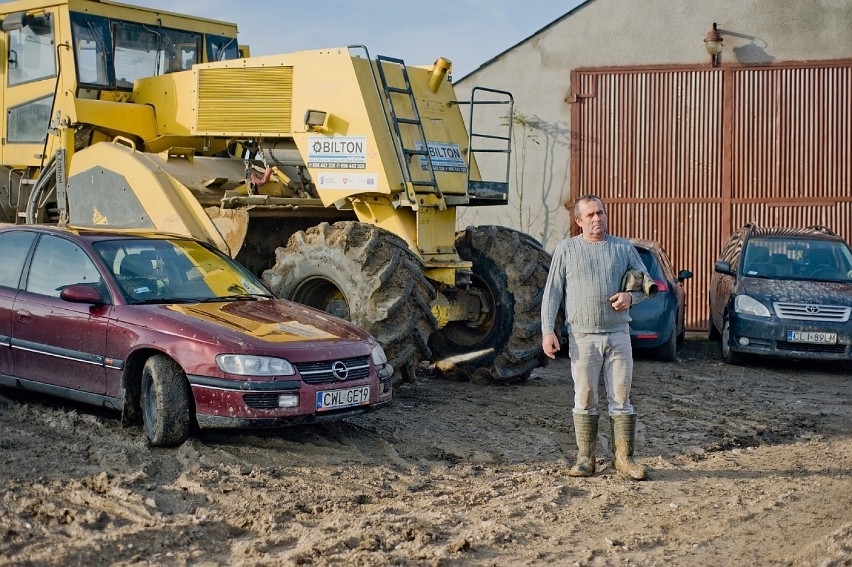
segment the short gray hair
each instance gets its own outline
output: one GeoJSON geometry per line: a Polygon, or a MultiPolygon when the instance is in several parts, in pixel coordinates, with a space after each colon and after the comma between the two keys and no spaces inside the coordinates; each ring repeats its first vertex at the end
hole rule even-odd
{"type": "Polygon", "coordinates": [[[592,194],[583,194],[574,201],[573,205],[569,205],[569,201],[564,204],[565,208],[571,210],[575,219],[580,218],[579,205],[582,202],[592,201],[596,201],[600,202],[605,212],[606,212],[606,205],[604,201],[599,196],[592,194]]]}

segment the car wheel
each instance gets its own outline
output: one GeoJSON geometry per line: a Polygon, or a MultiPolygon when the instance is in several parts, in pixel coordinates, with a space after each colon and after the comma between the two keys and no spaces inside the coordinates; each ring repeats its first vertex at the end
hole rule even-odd
{"type": "Polygon", "coordinates": [[[685,324],[677,335],[676,338],[676,344],[678,348],[682,347],[684,344],[686,335],[686,331],[685,324]]]}
{"type": "Polygon", "coordinates": [[[659,360],[668,362],[672,362],[676,360],[677,345],[676,340],[676,334],[672,332],[668,340],[656,350],[656,355],[659,360]]]}
{"type": "Polygon", "coordinates": [[[730,324],[728,316],[726,314],[723,324],[723,329],[721,335],[720,347],[721,357],[724,362],[728,364],[737,365],[742,364],[743,360],[743,355],[733,351],[730,347],[730,324]]]}
{"type": "Polygon", "coordinates": [[[502,382],[519,382],[527,379],[533,369],[547,363],[541,347],[541,301],[551,259],[538,242],[526,234],[500,226],[487,225],[468,228],[456,234],[455,246],[461,259],[472,262],[471,288],[481,294],[489,308],[486,316],[475,324],[459,321],[451,322],[433,335],[429,342],[437,360],[478,352],[487,353],[460,365],[471,368],[487,368],[495,379],[502,382]]]}
{"type": "Polygon", "coordinates": [[[147,360],[143,369],[141,400],[144,431],[151,445],[161,447],[175,446],[181,444],[188,438],[191,420],[189,405],[189,387],[184,373],[176,362],[164,355],[154,355],[147,360]]]}

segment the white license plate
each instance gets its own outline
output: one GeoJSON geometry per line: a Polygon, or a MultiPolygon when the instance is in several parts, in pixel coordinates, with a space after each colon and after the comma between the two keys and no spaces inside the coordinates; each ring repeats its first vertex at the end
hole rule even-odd
{"type": "Polygon", "coordinates": [[[316,392],[316,411],[323,411],[361,405],[368,405],[370,400],[370,386],[359,386],[359,387],[344,389],[320,391],[316,392]]]}
{"type": "Polygon", "coordinates": [[[787,332],[787,342],[807,343],[830,344],[836,344],[837,338],[836,333],[814,332],[795,331],[789,330],[787,332]]]}

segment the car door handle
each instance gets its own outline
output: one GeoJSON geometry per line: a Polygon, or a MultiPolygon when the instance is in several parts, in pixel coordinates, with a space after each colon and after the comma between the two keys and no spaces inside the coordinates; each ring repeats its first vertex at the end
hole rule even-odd
{"type": "Polygon", "coordinates": [[[29,320],[32,318],[32,314],[29,311],[25,310],[17,310],[16,313],[18,321],[24,322],[29,320]]]}

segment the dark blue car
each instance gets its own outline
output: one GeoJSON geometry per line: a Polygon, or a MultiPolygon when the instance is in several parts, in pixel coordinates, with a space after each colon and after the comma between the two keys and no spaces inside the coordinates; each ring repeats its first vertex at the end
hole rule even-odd
{"type": "Polygon", "coordinates": [[[721,357],[727,364],[743,363],[747,355],[761,355],[783,358],[852,361],[852,251],[844,240],[829,229],[819,226],[800,228],[763,227],[750,224],[733,234],[717,262],[710,287],[710,337],[721,339],[721,357]]]}
{"type": "Polygon", "coordinates": [[[676,274],[666,253],[659,243],[648,240],[630,239],[658,287],[657,295],[631,307],[630,312],[631,321],[630,325],[631,341],[634,349],[650,349],[660,360],[675,361],[677,348],[685,338],[685,315],[686,294],[682,283],[693,276],[689,270],[681,270],[676,274]]]}

